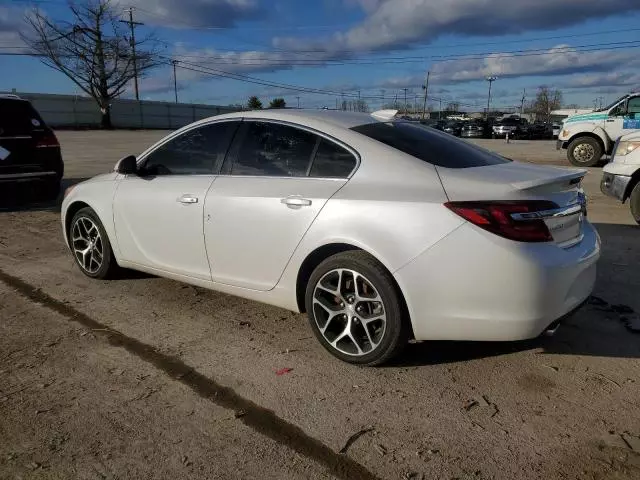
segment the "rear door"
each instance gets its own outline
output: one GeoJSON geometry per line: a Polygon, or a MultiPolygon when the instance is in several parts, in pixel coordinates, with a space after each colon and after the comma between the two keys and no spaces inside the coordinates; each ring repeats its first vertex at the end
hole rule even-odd
{"type": "Polygon", "coordinates": [[[0,98],[0,175],[19,174],[27,174],[55,168],[55,165],[46,165],[47,159],[42,149],[37,148],[38,141],[49,131],[40,117],[30,103],[24,100],[9,98],[0,98]]]}
{"type": "Polygon", "coordinates": [[[225,167],[208,192],[205,207],[205,239],[213,281],[241,287],[266,291],[275,286],[298,244],[329,198],[344,185],[357,163],[354,152],[333,140],[299,126],[270,121],[245,121],[237,134],[225,167]]]}

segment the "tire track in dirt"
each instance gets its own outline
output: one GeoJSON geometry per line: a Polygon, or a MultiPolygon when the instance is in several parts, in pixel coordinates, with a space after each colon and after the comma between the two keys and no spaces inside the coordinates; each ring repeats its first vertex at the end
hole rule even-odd
{"type": "Polygon", "coordinates": [[[257,432],[326,467],[331,474],[343,480],[378,479],[375,475],[360,464],[347,456],[335,452],[318,440],[308,435],[295,425],[277,416],[273,411],[266,409],[239,395],[232,389],[219,384],[214,380],[203,375],[176,358],[157,351],[153,346],[139,341],[105,325],[16,277],[0,270],[0,280],[33,302],[43,305],[71,320],[92,330],[96,336],[101,338],[113,346],[123,348],[137,357],[151,364],[175,380],[180,381],[202,397],[222,407],[235,411],[240,421],[257,432]]]}

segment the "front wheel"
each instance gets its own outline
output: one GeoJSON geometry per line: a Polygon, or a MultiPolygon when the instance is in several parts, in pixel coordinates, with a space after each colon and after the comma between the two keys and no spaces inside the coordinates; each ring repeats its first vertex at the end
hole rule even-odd
{"type": "Polygon", "coordinates": [[[571,142],[568,147],[567,150],[568,159],[573,166],[586,167],[595,166],[600,160],[603,154],[603,149],[599,141],[591,137],[579,137],[571,142]]]}
{"type": "Polygon", "coordinates": [[[630,200],[630,209],[633,217],[636,222],[640,225],[640,182],[638,182],[633,189],[629,198],[630,200]]]}
{"type": "Polygon", "coordinates": [[[72,219],[68,234],[69,245],[76,263],[84,274],[92,278],[105,279],[113,277],[119,268],[114,257],[107,234],[100,220],[92,208],[87,207],[79,210],[72,219]]]}
{"type": "Polygon", "coordinates": [[[313,271],[306,288],[306,308],[312,330],[319,341],[331,354],[346,362],[370,366],[379,365],[388,361],[400,353],[407,343],[410,336],[409,320],[405,314],[401,295],[390,273],[376,260],[364,251],[351,251],[337,254],[326,259],[313,271]]]}

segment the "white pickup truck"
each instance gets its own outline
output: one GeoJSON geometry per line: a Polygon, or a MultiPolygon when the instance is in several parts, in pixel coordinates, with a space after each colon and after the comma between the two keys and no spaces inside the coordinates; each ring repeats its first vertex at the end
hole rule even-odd
{"type": "Polygon", "coordinates": [[[619,200],[623,203],[629,198],[631,212],[636,222],[640,225],[640,131],[625,135],[619,138],[614,147],[612,159],[603,169],[603,176],[601,182],[601,188],[602,192],[619,200]]]}
{"type": "Polygon", "coordinates": [[[557,143],[557,149],[563,148],[567,150],[567,156],[570,163],[576,166],[585,167],[596,165],[604,154],[611,154],[616,140],[622,135],[636,131],[640,131],[640,93],[633,93],[622,97],[607,107],[593,112],[571,116],[565,119],[559,133],[557,143]]]}

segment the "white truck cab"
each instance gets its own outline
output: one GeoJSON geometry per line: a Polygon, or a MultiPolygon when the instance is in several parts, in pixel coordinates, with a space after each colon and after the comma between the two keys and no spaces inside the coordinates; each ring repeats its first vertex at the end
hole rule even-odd
{"type": "Polygon", "coordinates": [[[563,148],[567,150],[567,156],[570,163],[576,166],[585,167],[596,165],[604,154],[611,154],[617,139],[627,133],[640,131],[640,92],[626,95],[617,100],[607,107],[589,113],[570,116],[565,119],[559,133],[557,143],[557,149],[563,148]]]}
{"type": "Polygon", "coordinates": [[[623,203],[629,198],[631,212],[636,222],[640,225],[640,131],[621,136],[614,146],[612,159],[603,169],[603,176],[601,182],[601,189],[604,194],[611,196],[619,200],[623,203]]]}

